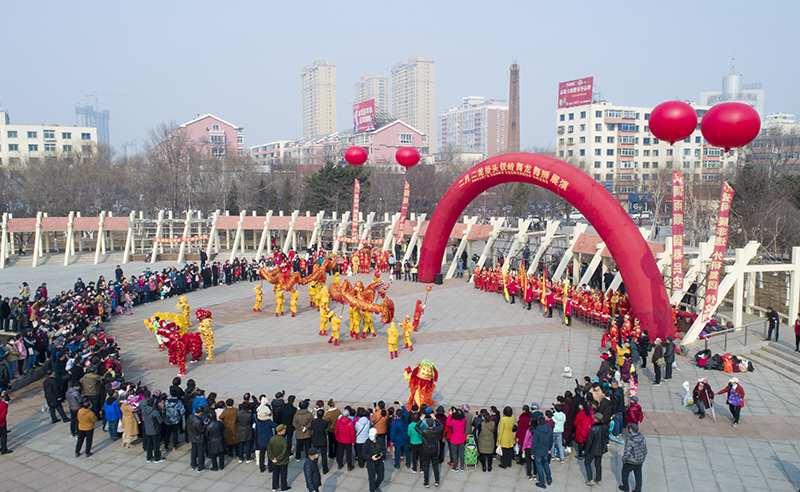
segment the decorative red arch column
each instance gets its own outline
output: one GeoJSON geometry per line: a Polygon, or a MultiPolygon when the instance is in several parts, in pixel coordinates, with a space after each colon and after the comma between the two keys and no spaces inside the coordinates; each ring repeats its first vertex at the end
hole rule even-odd
{"type": "Polygon", "coordinates": [[[558,194],[581,212],[602,238],[616,262],[626,286],[634,315],[640,319],[643,328],[648,329],[652,339],[675,334],[671,308],[661,274],[651,251],[637,227],[621,206],[605,188],[580,170],[562,161],[538,154],[524,153],[512,153],[491,158],[474,166],[463,174],[447,191],[434,211],[421,248],[418,274],[421,281],[432,282],[441,269],[442,260],[450,233],[462,213],[473,200],[489,188],[508,182],[523,182],[537,185],[558,194]]]}

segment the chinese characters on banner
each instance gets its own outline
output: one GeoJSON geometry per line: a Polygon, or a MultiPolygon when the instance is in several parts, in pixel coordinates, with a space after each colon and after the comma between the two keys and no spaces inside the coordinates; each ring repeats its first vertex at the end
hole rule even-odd
{"type": "Polygon", "coordinates": [[[682,290],[683,288],[684,240],[684,176],[677,171],[673,171],[672,204],[672,284],[673,292],[682,290]]]}
{"type": "Polygon", "coordinates": [[[353,201],[352,214],[352,230],[351,235],[352,239],[357,240],[358,238],[359,214],[359,202],[360,184],[358,180],[355,180],[354,185],[353,201]]]}
{"type": "Polygon", "coordinates": [[[716,307],[721,273],[725,252],[727,247],[729,218],[730,207],[734,191],[727,182],[723,182],[718,219],[714,243],[714,249],[711,258],[711,263],[707,279],[704,304],[701,319],[704,321],[710,319],[716,307]]]}
{"type": "Polygon", "coordinates": [[[397,240],[396,244],[403,244],[404,236],[404,229],[408,207],[410,191],[409,183],[405,182],[404,190],[401,208],[401,214],[398,225],[397,240]]]}
{"type": "Polygon", "coordinates": [[[557,173],[542,169],[535,165],[520,163],[522,162],[501,162],[498,164],[494,164],[490,166],[480,167],[476,170],[465,173],[458,181],[459,187],[462,189],[469,185],[487,178],[491,178],[500,175],[512,175],[516,176],[529,177],[541,183],[540,185],[558,194],[562,192],[566,192],[569,186],[569,181],[561,177],[557,173]]]}

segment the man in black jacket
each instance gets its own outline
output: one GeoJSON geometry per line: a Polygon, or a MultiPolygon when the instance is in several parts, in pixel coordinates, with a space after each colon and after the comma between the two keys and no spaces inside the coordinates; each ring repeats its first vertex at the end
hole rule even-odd
{"type": "Polygon", "coordinates": [[[0,330],[9,332],[11,311],[9,303],[9,298],[3,298],[0,295],[0,330]]]}
{"type": "Polygon", "coordinates": [[[324,418],[324,409],[319,409],[316,413],[316,418],[311,423],[311,444],[321,456],[323,474],[328,474],[327,437],[327,429],[328,423],[324,418]]]}
{"type": "Polygon", "coordinates": [[[621,433],[623,425],[623,417],[625,410],[624,390],[620,387],[619,383],[616,379],[612,379],[611,384],[611,406],[614,420],[612,434],[618,437],[621,433]]]}
{"type": "Polygon", "coordinates": [[[423,486],[429,486],[429,468],[432,464],[435,484],[438,486],[440,477],[440,463],[438,455],[439,451],[439,435],[442,430],[442,426],[440,422],[429,415],[423,422],[419,422],[415,425],[415,429],[419,434],[422,440],[421,449],[421,465],[424,477],[423,486]]]}
{"type": "Polygon", "coordinates": [[[62,396],[60,383],[56,379],[52,370],[47,370],[47,376],[43,382],[43,386],[44,392],[53,425],[63,420],[65,422],[70,422],[70,418],[66,416],[62,406],[63,397],[62,396]],[[56,417],[56,410],[59,413],[60,419],[56,417]]]}
{"type": "Polygon", "coordinates": [[[308,456],[304,464],[303,468],[306,485],[309,492],[319,492],[322,485],[321,482],[321,478],[316,460],[319,455],[319,450],[315,447],[311,447],[308,452],[308,456]]]}
{"type": "MultiPolygon", "coordinates": [[[[386,453],[386,447],[384,443],[377,439],[377,430],[373,428],[369,430],[369,439],[362,445],[362,457],[366,462],[369,484],[369,488],[370,492],[380,491],[379,487],[384,478],[384,461],[386,453]]],[[[435,447],[438,449],[438,442],[435,447]]]]}
{"type": "Polygon", "coordinates": [[[292,442],[294,431],[293,420],[298,408],[294,407],[295,396],[291,394],[287,399],[286,403],[282,405],[280,416],[280,422],[276,421],[277,423],[286,425],[286,432],[287,448],[290,455],[292,454],[292,442]]]}
{"type": "Polygon", "coordinates": [[[665,374],[664,381],[668,381],[672,378],[672,374],[673,364],[675,362],[675,358],[676,348],[672,337],[668,336],[666,339],[666,344],[664,348],[664,358],[666,363],[665,370],[665,374]]]}
{"type": "Polygon", "coordinates": [[[191,459],[190,463],[192,471],[196,469],[200,473],[206,470],[205,463],[205,427],[202,420],[203,406],[198,406],[195,411],[187,420],[186,436],[191,445],[191,459]]]}
{"type": "Polygon", "coordinates": [[[585,453],[584,463],[587,477],[586,486],[601,485],[602,475],[602,457],[608,450],[608,445],[609,435],[608,426],[603,423],[604,417],[602,413],[594,413],[594,423],[591,427],[584,447],[585,453]],[[593,479],[592,464],[594,464],[596,479],[593,479]]]}
{"type": "Polygon", "coordinates": [[[766,316],[769,322],[769,325],[767,341],[771,341],[772,337],[773,329],[775,332],[775,342],[779,341],[778,340],[779,332],[779,327],[780,319],[776,311],[771,307],[767,308],[766,316]]]}

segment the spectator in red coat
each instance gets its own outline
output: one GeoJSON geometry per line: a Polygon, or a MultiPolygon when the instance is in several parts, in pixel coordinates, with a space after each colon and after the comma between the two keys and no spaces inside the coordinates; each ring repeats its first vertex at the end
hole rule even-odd
{"type": "Polygon", "coordinates": [[[6,403],[7,393],[6,391],[0,392],[0,456],[14,452],[7,449],[7,423],[8,403],[6,403]]]}
{"type": "Polygon", "coordinates": [[[334,434],[337,442],[336,457],[339,470],[343,468],[343,460],[346,452],[348,468],[349,472],[354,469],[353,460],[353,446],[355,443],[355,427],[353,422],[349,416],[349,411],[345,409],[335,424],[334,434]]]}
{"type": "Polygon", "coordinates": [[[626,411],[625,420],[626,423],[632,423],[638,425],[643,421],[643,414],[641,406],[638,403],[638,396],[630,396],[630,405],[626,411]]]}

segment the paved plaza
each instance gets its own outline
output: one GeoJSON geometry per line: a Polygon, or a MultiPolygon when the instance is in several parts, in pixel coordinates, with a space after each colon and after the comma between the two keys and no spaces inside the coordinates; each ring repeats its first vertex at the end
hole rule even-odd
{"type": "MultiPolygon", "coordinates": [[[[558,395],[574,388],[574,380],[561,377],[565,365],[571,366],[575,379],[594,374],[599,366],[600,331],[575,322],[569,329],[556,317],[547,320],[535,305],[530,312],[504,302],[501,296],[480,292],[460,278],[432,288],[419,332],[414,334],[414,351],[400,350],[400,359],[390,360],[386,343],[386,330],[375,316],[377,337],[361,341],[350,339],[343,322],[339,348],[319,336],[319,314],[308,306],[307,290],[302,287],[298,317],[275,318],[271,289],[265,288],[263,313],[252,313],[255,282],[216,287],[186,295],[193,310],[201,307],[212,311],[217,359],[187,365],[188,378],[194,379],[199,387],[237,400],[247,391],[271,396],[283,389],[301,399],[335,399],[338,405],[370,405],[376,400],[405,401],[409,394],[402,370],[426,358],[435,363],[440,375],[433,399],[446,406],[468,403],[473,411],[490,405],[519,407],[536,401],[548,409],[558,395]]],[[[649,451],[644,467],[644,490],[707,491],[796,491],[800,485],[800,395],[797,384],[767,369],[737,375],[747,394],[740,425],[734,429],[721,396],[716,407],[717,421],[699,420],[682,404],[683,382],[706,376],[715,392],[726,384],[729,374],[692,367],[690,358],[678,357],[679,371],[660,387],[651,387],[652,371],[642,370],[638,395],[646,418],[641,426],[649,451]]],[[[228,463],[224,471],[199,474],[190,470],[187,444],[165,455],[165,464],[146,463],[141,447],[123,449],[97,427],[92,458],[75,458],[67,424],[51,424],[49,416],[40,412],[44,400],[40,382],[15,392],[9,411],[10,447],[15,453],[0,459],[3,490],[64,490],[78,485],[86,490],[190,491],[270,489],[272,475],[259,473],[257,464],[228,463]]],[[[146,383],[150,389],[167,389],[176,372],[141,321],[158,311],[176,312],[177,297],[135,308],[133,316],[116,316],[106,329],[119,340],[127,380],[146,383]]],[[[13,296],[23,279],[33,287],[46,280],[51,293],[70,288],[79,275],[87,283],[102,274],[112,279],[115,263],[60,265],[54,263],[35,268],[20,265],[0,271],[0,294],[13,296]]],[[[440,491],[489,491],[534,490],[522,467],[454,473],[444,467],[440,491]]],[[[582,463],[570,455],[565,464],[553,461],[553,491],[587,490],[582,463]]],[[[414,302],[425,297],[425,284],[395,281],[387,293],[395,301],[397,318],[413,313],[414,302]]],[[[323,476],[323,491],[368,491],[366,470],[335,471],[323,476]]],[[[388,459],[383,491],[398,492],[422,489],[422,475],[395,469],[388,459]]],[[[619,490],[622,446],[611,442],[604,463],[602,491],[619,490]]],[[[293,490],[306,491],[300,462],[291,461],[288,475],[293,490]]],[[[141,273],[144,263],[124,264],[125,275],[141,273]]]]}

